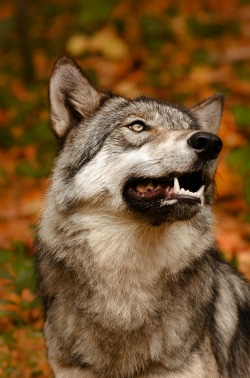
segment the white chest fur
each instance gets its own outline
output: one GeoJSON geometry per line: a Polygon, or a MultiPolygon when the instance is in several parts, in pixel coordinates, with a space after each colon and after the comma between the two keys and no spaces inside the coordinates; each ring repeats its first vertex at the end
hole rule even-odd
{"type": "MultiPolygon", "coordinates": [[[[146,315],[153,311],[161,294],[160,283],[160,278],[163,271],[173,274],[187,266],[191,261],[199,256],[204,251],[199,248],[199,233],[193,231],[191,223],[187,222],[177,222],[173,225],[156,227],[144,226],[118,219],[103,216],[98,218],[85,220],[84,224],[90,225],[87,240],[95,267],[95,272],[98,277],[96,289],[96,311],[107,315],[111,322],[118,323],[124,327],[137,327],[144,322],[146,315]]],[[[210,242],[210,234],[203,235],[203,239],[210,242]]]]}

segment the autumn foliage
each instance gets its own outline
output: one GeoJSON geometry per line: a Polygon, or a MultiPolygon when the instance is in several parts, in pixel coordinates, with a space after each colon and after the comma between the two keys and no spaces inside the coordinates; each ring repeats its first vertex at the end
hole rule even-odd
{"type": "Polygon", "coordinates": [[[113,91],[126,96],[134,96],[141,93],[190,106],[217,92],[225,94],[225,107],[220,134],[224,145],[216,180],[217,186],[216,207],[217,221],[215,230],[222,254],[250,279],[250,217],[249,213],[250,195],[250,43],[250,0],[194,0],[185,2],[180,0],[135,1],[129,0],[58,0],[29,2],[16,0],[0,4],[1,71],[0,76],[0,189],[0,377],[11,378],[52,377],[47,363],[42,332],[42,312],[40,303],[35,294],[36,284],[32,243],[35,233],[35,228],[43,203],[43,196],[48,184],[48,178],[56,152],[56,144],[49,126],[47,91],[49,75],[56,59],[65,53],[77,60],[93,83],[100,88],[113,91]]]}

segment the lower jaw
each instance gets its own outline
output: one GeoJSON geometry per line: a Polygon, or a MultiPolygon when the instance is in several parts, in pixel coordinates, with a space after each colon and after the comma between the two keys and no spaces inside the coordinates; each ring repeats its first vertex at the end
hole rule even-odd
{"type": "Polygon", "coordinates": [[[187,200],[195,202],[201,203],[201,197],[204,197],[203,196],[202,192],[199,197],[196,193],[189,192],[189,190],[186,194],[185,192],[176,193],[173,189],[169,190],[162,190],[139,192],[129,187],[125,191],[127,197],[130,198],[135,201],[145,203],[146,205],[149,203],[161,201],[162,204],[172,201],[172,203],[176,203],[178,201],[187,200]]]}
{"type": "Polygon", "coordinates": [[[158,226],[164,223],[171,223],[179,221],[187,221],[193,218],[196,214],[200,212],[202,208],[201,202],[194,201],[192,198],[178,199],[169,199],[164,203],[165,200],[159,200],[144,202],[131,199],[125,198],[128,208],[133,212],[137,219],[144,222],[149,223],[154,226],[158,226]]]}

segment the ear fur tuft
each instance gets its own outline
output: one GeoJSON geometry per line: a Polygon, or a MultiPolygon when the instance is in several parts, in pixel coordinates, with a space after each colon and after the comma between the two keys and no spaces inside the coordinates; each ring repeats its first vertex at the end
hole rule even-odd
{"type": "Polygon", "coordinates": [[[49,92],[51,109],[51,119],[53,131],[59,138],[64,137],[70,128],[80,123],[85,118],[91,114],[98,106],[102,95],[95,90],[81,70],[81,69],[70,57],[63,56],[57,60],[52,72],[50,80],[49,92]]]}
{"type": "Polygon", "coordinates": [[[218,132],[220,125],[223,108],[224,102],[224,98],[223,94],[218,93],[210,97],[194,106],[191,110],[196,116],[198,120],[200,126],[202,130],[216,134],[218,132]]]}

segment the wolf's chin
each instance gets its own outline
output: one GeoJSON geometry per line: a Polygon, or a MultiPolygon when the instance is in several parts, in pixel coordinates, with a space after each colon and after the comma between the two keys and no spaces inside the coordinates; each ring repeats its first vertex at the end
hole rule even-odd
{"type": "Polygon", "coordinates": [[[203,205],[188,198],[178,200],[170,200],[168,204],[166,203],[162,205],[161,201],[157,201],[149,203],[142,205],[142,202],[130,201],[126,202],[129,209],[135,214],[137,218],[139,217],[142,222],[145,222],[154,226],[158,226],[164,223],[173,223],[179,221],[189,221],[202,210],[203,205]]]}

